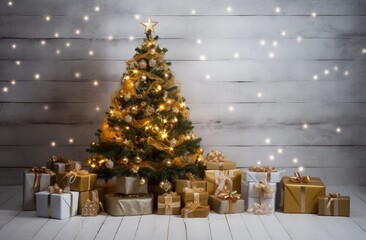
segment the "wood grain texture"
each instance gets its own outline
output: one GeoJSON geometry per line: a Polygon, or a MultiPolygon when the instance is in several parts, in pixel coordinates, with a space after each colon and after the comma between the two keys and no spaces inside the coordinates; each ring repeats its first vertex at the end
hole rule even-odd
{"type": "MultiPolygon", "coordinates": [[[[366,46],[366,3],[362,0],[311,0],[307,1],[271,0],[256,1],[246,0],[219,1],[214,4],[208,0],[196,1],[140,0],[138,4],[132,0],[102,2],[79,0],[69,3],[53,0],[45,2],[41,0],[26,1],[21,0],[8,7],[6,1],[0,2],[0,90],[7,89],[0,94],[0,184],[20,184],[23,168],[43,164],[54,153],[82,161],[87,155],[85,150],[104,117],[104,111],[108,108],[112,94],[119,88],[120,78],[125,69],[125,61],[133,56],[135,47],[139,46],[144,36],[140,22],[151,16],[160,22],[156,29],[160,37],[159,44],[169,50],[166,56],[182,86],[182,94],[187,100],[196,135],[202,137],[205,150],[220,149],[241,168],[260,162],[287,169],[291,172],[299,166],[304,166],[311,175],[318,175],[328,184],[364,184],[366,134],[365,55],[361,52],[366,46]],[[36,73],[40,74],[40,80],[33,79],[36,73]],[[51,140],[56,142],[56,148],[50,146],[51,140]],[[100,8],[99,13],[93,10],[97,4],[100,8]],[[281,7],[281,12],[276,14],[275,7],[281,7]],[[271,144],[264,143],[266,138],[271,138],[271,144]],[[45,15],[51,16],[51,21],[45,21],[45,15]],[[93,86],[93,80],[98,80],[99,86],[93,86]],[[311,17],[311,12],[317,12],[317,17],[311,17]],[[95,51],[93,56],[87,55],[90,50],[95,51]],[[304,123],[309,125],[308,129],[301,128],[304,123]],[[86,15],[90,16],[87,22],[82,19],[86,15]],[[75,139],[73,144],[68,143],[69,138],[75,139]],[[293,158],[299,159],[297,164],[292,163],[293,158]],[[203,54],[207,61],[199,61],[203,54]],[[276,153],[281,147],[283,154],[276,153]],[[272,154],[275,161],[268,160],[272,154]],[[81,34],[74,34],[77,28],[81,34]],[[303,41],[296,41],[299,35],[303,41]],[[201,38],[201,45],[195,42],[201,38]],[[271,52],[275,58],[268,58],[271,52]],[[77,79],[74,73],[81,73],[77,79]],[[335,131],[341,127],[341,134],[335,131]],[[316,74],[318,81],[312,80],[316,74]],[[65,47],[67,41],[72,45],[65,47]],[[141,17],[135,20],[135,14],[141,17]],[[53,35],[59,33],[58,39],[53,35]],[[261,45],[263,39],[267,44],[261,45]]],[[[113,237],[140,238],[156,230],[150,223],[145,231],[131,229],[132,224],[155,221],[149,218],[123,219],[112,221],[117,234],[113,237]]],[[[259,218],[267,232],[263,238],[287,238],[284,231],[271,232],[273,222],[259,218]]],[[[164,220],[165,229],[181,227],[184,222],[170,218],[164,220]]],[[[108,235],[100,219],[86,224],[103,227],[96,234],[100,238],[108,235]]],[[[87,238],[90,233],[66,232],[70,238],[87,238]]],[[[247,219],[230,219],[235,226],[245,226],[247,219]]],[[[235,229],[230,237],[251,233],[235,229]]],[[[212,224],[225,221],[212,215],[212,224]]],[[[210,228],[208,222],[199,222],[199,227],[210,228]]],[[[195,236],[194,227],[184,237],[195,236]]],[[[41,238],[45,234],[42,230],[34,236],[41,238]]],[[[326,231],[337,232],[329,226],[325,225],[326,231]]],[[[61,229],[68,229],[70,222],[61,229]]],[[[167,238],[174,238],[169,231],[167,238]]],[[[10,216],[18,213],[9,211],[10,216]]],[[[45,226],[54,224],[48,221],[45,226]]],[[[63,236],[52,234],[56,238],[63,236]]]]}

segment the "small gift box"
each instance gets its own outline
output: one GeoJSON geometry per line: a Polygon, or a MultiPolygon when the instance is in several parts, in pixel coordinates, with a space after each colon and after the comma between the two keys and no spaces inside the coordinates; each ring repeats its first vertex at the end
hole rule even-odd
{"type": "Polygon", "coordinates": [[[47,190],[47,188],[55,182],[55,173],[49,169],[45,167],[35,167],[31,169],[24,171],[23,180],[23,210],[28,211],[36,210],[35,192],[38,192],[47,190]]]}
{"type": "Polygon", "coordinates": [[[186,218],[205,218],[208,216],[210,209],[210,207],[208,206],[203,206],[199,204],[201,203],[195,202],[190,202],[192,203],[188,203],[181,211],[181,217],[186,218]]]}
{"type": "Polygon", "coordinates": [[[115,192],[121,194],[127,194],[125,195],[134,194],[147,194],[148,192],[148,186],[147,181],[144,181],[142,185],[142,183],[138,177],[137,177],[118,176],[117,179],[115,192]]]}
{"type": "Polygon", "coordinates": [[[206,157],[206,169],[211,170],[224,170],[235,169],[236,167],[236,163],[231,161],[228,161],[227,159],[222,152],[213,150],[209,152],[206,157]]]}
{"type": "Polygon", "coordinates": [[[251,182],[243,184],[244,187],[243,192],[244,197],[246,201],[246,209],[248,209],[248,212],[252,212],[256,214],[262,214],[271,213],[274,211],[275,203],[275,199],[276,183],[269,183],[265,181],[263,182],[251,182]]]}
{"type": "Polygon", "coordinates": [[[220,194],[216,196],[214,195],[210,195],[209,200],[209,204],[211,208],[212,209],[216,212],[220,214],[233,213],[243,213],[244,211],[244,200],[240,198],[240,194],[238,194],[234,191],[235,192],[228,191],[227,191],[219,193],[220,194]]]}
{"type": "Polygon", "coordinates": [[[157,211],[158,215],[178,215],[180,214],[181,206],[181,199],[179,195],[178,196],[176,192],[170,192],[172,193],[167,193],[158,196],[157,207],[157,211]]]}
{"type": "Polygon", "coordinates": [[[52,170],[57,173],[67,172],[75,170],[76,166],[76,164],[80,164],[81,166],[81,163],[79,162],[65,159],[64,157],[54,155],[50,157],[48,162],[46,164],[47,168],[51,169],[52,170]]]}
{"type": "Polygon", "coordinates": [[[284,188],[284,213],[318,213],[318,198],[325,196],[325,187],[320,178],[306,176],[302,177],[298,172],[295,172],[295,176],[291,177],[285,177],[282,179],[284,188]]]}
{"type": "Polygon", "coordinates": [[[330,216],[342,216],[349,217],[350,215],[350,197],[348,196],[342,196],[338,193],[333,191],[328,194],[328,196],[318,198],[318,213],[319,215],[330,216]]]}
{"type": "Polygon", "coordinates": [[[205,179],[207,182],[207,192],[211,195],[216,195],[220,192],[224,190],[225,186],[231,185],[233,191],[237,191],[237,193],[241,194],[241,170],[239,169],[235,169],[233,170],[205,170],[205,179]]]}
{"type": "Polygon", "coordinates": [[[58,185],[62,188],[70,187],[71,190],[80,192],[92,190],[94,189],[96,184],[97,178],[97,174],[90,173],[86,170],[81,170],[81,165],[77,163],[76,166],[75,170],[65,173],[58,173],[57,176],[57,181],[58,185]]]}
{"type": "MultiPolygon", "coordinates": [[[[102,202],[102,197],[104,196],[101,188],[95,190],[80,192],[79,194],[78,213],[82,215],[82,207],[87,201],[96,202],[98,205],[98,213],[99,211],[100,202],[102,202]]],[[[89,205],[91,205],[90,203],[89,205]]]]}
{"type": "Polygon", "coordinates": [[[49,187],[49,190],[36,193],[36,200],[37,216],[41,217],[45,217],[58,219],[62,219],[74,216],[77,214],[78,208],[78,202],[79,192],[64,192],[57,186],[49,187]]]}
{"type": "Polygon", "coordinates": [[[284,170],[277,170],[273,167],[267,166],[254,166],[256,167],[251,167],[243,173],[243,182],[261,182],[265,181],[271,183],[275,183],[280,182],[285,172],[284,170]]]}
{"type": "Polygon", "coordinates": [[[153,210],[153,198],[151,194],[139,196],[140,195],[128,195],[126,196],[114,194],[107,194],[105,197],[105,208],[106,212],[113,216],[124,216],[141,215],[152,214],[153,210]]]}
{"type": "Polygon", "coordinates": [[[178,195],[180,195],[182,194],[184,189],[187,188],[200,188],[206,190],[206,181],[204,180],[199,180],[195,179],[193,175],[191,173],[187,173],[186,176],[189,179],[179,179],[175,181],[175,193],[176,191],[178,195]]]}
{"type": "Polygon", "coordinates": [[[92,201],[88,199],[86,202],[81,205],[81,215],[84,216],[97,216],[99,212],[100,206],[100,202],[98,201],[99,202],[92,201]]]}
{"type": "Polygon", "coordinates": [[[185,188],[183,191],[182,197],[182,201],[184,205],[185,205],[192,202],[198,202],[203,206],[207,206],[208,204],[208,199],[209,195],[208,192],[201,188],[195,188],[191,189],[189,188],[185,188]]]}

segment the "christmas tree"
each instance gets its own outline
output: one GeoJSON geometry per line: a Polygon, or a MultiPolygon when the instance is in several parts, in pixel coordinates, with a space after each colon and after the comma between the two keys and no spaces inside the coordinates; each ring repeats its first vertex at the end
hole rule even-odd
{"type": "Polygon", "coordinates": [[[183,176],[188,172],[195,174],[202,169],[203,149],[199,146],[201,138],[196,138],[192,131],[193,125],[189,118],[189,108],[185,105],[185,100],[181,95],[180,86],[176,83],[174,75],[169,67],[171,63],[165,60],[166,49],[157,45],[158,36],[153,37],[154,27],[158,24],[149,18],[147,23],[142,23],[145,27],[145,36],[141,48],[136,48],[136,54],[126,62],[127,67],[121,81],[120,90],[115,93],[110,108],[107,112],[101,128],[97,132],[98,142],[93,141],[87,151],[94,155],[86,160],[91,167],[93,172],[98,173],[99,177],[107,179],[115,175],[140,177],[142,183],[148,179],[153,182],[160,183],[160,187],[169,190],[172,181],[183,176]]]}

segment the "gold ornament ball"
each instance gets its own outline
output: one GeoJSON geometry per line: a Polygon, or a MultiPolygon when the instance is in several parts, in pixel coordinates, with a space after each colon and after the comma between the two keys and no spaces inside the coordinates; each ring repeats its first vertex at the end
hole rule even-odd
{"type": "Polygon", "coordinates": [[[145,69],[147,66],[147,64],[145,60],[141,60],[139,63],[139,67],[142,69],[145,69]]]}
{"type": "Polygon", "coordinates": [[[159,185],[160,188],[167,192],[171,190],[172,186],[172,185],[168,180],[164,180],[160,182],[159,185]]]}
{"type": "Polygon", "coordinates": [[[114,162],[113,161],[109,159],[106,163],[105,166],[109,169],[113,168],[114,164],[114,162]]]}
{"type": "Polygon", "coordinates": [[[130,101],[129,100],[131,96],[128,94],[124,96],[124,100],[126,101],[130,101]]]}
{"type": "Polygon", "coordinates": [[[146,181],[142,176],[142,179],[141,177],[139,181],[140,185],[143,185],[147,182],[146,181]]]}
{"type": "Polygon", "coordinates": [[[186,135],[185,138],[187,140],[191,140],[191,136],[190,135],[186,135]]]}
{"type": "Polygon", "coordinates": [[[127,123],[130,123],[132,121],[132,117],[130,115],[126,115],[124,119],[127,123]]]}
{"type": "Polygon", "coordinates": [[[159,184],[159,187],[163,189],[165,188],[166,184],[166,182],[165,181],[161,181],[159,184]]]}
{"type": "Polygon", "coordinates": [[[147,104],[147,102],[143,101],[140,103],[141,107],[145,107],[147,104]]]}
{"type": "Polygon", "coordinates": [[[127,157],[123,157],[125,158],[122,158],[121,163],[125,165],[128,164],[129,160],[127,157]]]}
{"type": "Polygon", "coordinates": [[[136,114],[138,112],[138,108],[136,106],[132,106],[134,107],[131,107],[131,113],[136,114]]]}
{"type": "Polygon", "coordinates": [[[142,80],[146,80],[146,76],[144,75],[142,75],[141,78],[142,80]]]}
{"type": "Polygon", "coordinates": [[[151,49],[150,52],[151,55],[153,55],[157,52],[156,51],[155,49],[151,49]]]}
{"type": "Polygon", "coordinates": [[[134,162],[138,164],[142,162],[142,159],[138,156],[137,155],[134,159],[134,162]]]}
{"type": "Polygon", "coordinates": [[[149,66],[151,67],[155,67],[157,63],[155,59],[150,59],[149,62],[149,66]]]}
{"type": "Polygon", "coordinates": [[[165,162],[165,166],[168,167],[170,167],[172,164],[171,160],[166,160],[165,162]]]}
{"type": "Polygon", "coordinates": [[[202,154],[204,152],[202,147],[200,147],[197,149],[197,153],[202,154]]]}

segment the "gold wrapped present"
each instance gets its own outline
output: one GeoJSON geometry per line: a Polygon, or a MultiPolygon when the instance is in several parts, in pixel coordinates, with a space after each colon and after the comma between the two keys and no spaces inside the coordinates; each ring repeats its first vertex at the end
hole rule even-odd
{"type": "Polygon", "coordinates": [[[318,198],[325,196],[325,187],[319,178],[306,176],[302,178],[299,173],[295,172],[295,177],[285,177],[282,179],[284,188],[284,213],[318,213],[318,198]]]}
{"type": "Polygon", "coordinates": [[[200,188],[206,190],[206,181],[202,180],[199,180],[195,179],[191,173],[187,173],[186,176],[188,179],[189,180],[180,179],[176,180],[175,183],[175,193],[176,191],[178,195],[182,194],[183,190],[186,188],[200,188]]]}
{"type": "Polygon", "coordinates": [[[214,195],[210,195],[209,200],[209,204],[211,208],[212,209],[216,212],[220,214],[231,213],[243,213],[244,211],[244,200],[240,198],[240,194],[237,194],[236,191],[225,191],[220,193],[216,196],[214,195]]]}
{"type": "Polygon", "coordinates": [[[188,188],[184,188],[182,196],[182,201],[184,205],[188,205],[186,204],[193,202],[198,202],[203,206],[207,206],[208,204],[208,199],[209,195],[207,191],[206,191],[202,188],[194,188],[192,189],[188,188]]]}
{"type": "Polygon", "coordinates": [[[206,161],[206,169],[209,170],[226,170],[235,169],[236,167],[236,163],[228,160],[227,159],[222,152],[213,150],[207,154],[206,161]]]}
{"type": "Polygon", "coordinates": [[[199,204],[201,203],[195,202],[190,202],[192,203],[188,203],[181,211],[181,217],[186,218],[205,218],[208,216],[210,209],[210,207],[208,206],[203,206],[199,204]]]}
{"type": "Polygon", "coordinates": [[[85,191],[93,190],[95,187],[97,179],[97,174],[90,173],[86,170],[81,170],[81,165],[77,163],[76,165],[76,169],[72,171],[65,173],[58,173],[57,176],[57,181],[58,185],[62,188],[70,187],[71,190],[74,191],[84,192],[85,191]]]}
{"type": "Polygon", "coordinates": [[[75,170],[76,166],[76,164],[80,164],[81,166],[81,163],[77,161],[68,160],[63,157],[54,155],[50,157],[48,162],[46,164],[47,168],[51,169],[52,170],[57,173],[67,172],[75,170]]]}
{"type": "Polygon", "coordinates": [[[100,206],[100,202],[98,201],[99,202],[92,201],[88,199],[86,202],[81,205],[81,211],[80,211],[82,216],[97,216],[99,212],[100,206]]]}
{"type": "Polygon", "coordinates": [[[121,194],[127,194],[125,195],[134,194],[147,194],[148,192],[148,186],[147,181],[142,182],[141,180],[140,182],[140,178],[136,177],[118,176],[117,179],[115,192],[121,194]]]}
{"type": "MultiPolygon", "coordinates": [[[[100,206],[100,202],[103,202],[102,199],[104,195],[103,194],[103,190],[100,188],[95,190],[80,192],[79,194],[78,213],[82,215],[82,208],[83,204],[87,202],[88,200],[92,202],[97,202],[99,207],[100,206]]],[[[100,210],[98,206],[98,212],[100,210]]]]}
{"type": "Polygon", "coordinates": [[[240,195],[241,191],[241,170],[239,169],[234,169],[232,170],[205,170],[205,179],[207,182],[207,192],[211,195],[218,195],[219,192],[223,191],[225,187],[231,186],[233,186],[227,189],[232,189],[232,191],[237,191],[240,195]]]}
{"type": "Polygon", "coordinates": [[[32,169],[24,171],[23,182],[23,210],[26,211],[32,210],[36,210],[35,193],[46,190],[49,186],[54,184],[56,175],[53,171],[44,167],[33,167],[32,169]]]}
{"type": "Polygon", "coordinates": [[[125,196],[116,194],[107,194],[105,197],[105,203],[106,201],[105,208],[106,212],[113,216],[124,216],[141,215],[152,214],[153,210],[153,198],[151,194],[143,195],[129,195],[125,196]]]}
{"type": "Polygon", "coordinates": [[[176,192],[170,192],[172,193],[167,193],[158,196],[157,207],[157,211],[158,215],[178,215],[180,214],[181,206],[181,200],[179,194],[178,196],[176,192]]]}
{"type": "Polygon", "coordinates": [[[319,215],[330,216],[344,216],[349,217],[350,215],[350,197],[348,196],[342,196],[338,193],[333,191],[328,194],[328,196],[318,198],[318,213],[319,215]]]}

